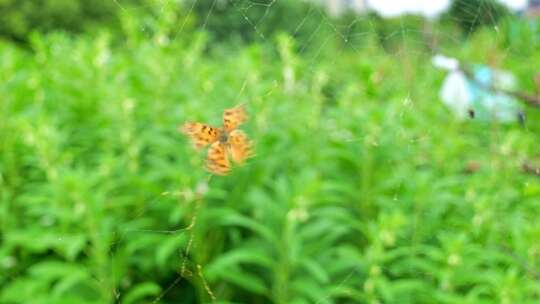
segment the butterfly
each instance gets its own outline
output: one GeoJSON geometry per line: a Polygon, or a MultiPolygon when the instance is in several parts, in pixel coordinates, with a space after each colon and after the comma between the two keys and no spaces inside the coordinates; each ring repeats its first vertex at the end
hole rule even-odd
{"type": "Polygon", "coordinates": [[[237,107],[225,110],[223,114],[223,126],[220,128],[213,127],[199,122],[187,122],[179,127],[179,131],[188,137],[197,151],[209,145],[206,161],[206,169],[210,172],[217,175],[227,175],[231,170],[231,165],[229,156],[235,164],[241,165],[249,158],[253,156],[253,143],[242,130],[236,129],[248,119],[244,106],[237,106],[237,107]]]}

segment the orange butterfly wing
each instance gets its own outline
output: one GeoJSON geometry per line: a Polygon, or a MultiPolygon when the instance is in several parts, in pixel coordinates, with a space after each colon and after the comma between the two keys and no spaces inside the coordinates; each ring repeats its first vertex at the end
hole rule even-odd
{"type": "Polygon", "coordinates": [[[253,156],[253,147],[252,149],[253,144],[252,142],[243,131],[239,130],[234,130],[229,134],[228,143],[229,150],[232,159],[235,163],[239,164],[243,164],[245,160],[253,156]]]}
{"type": "Polygon", "coordinates": [[[230,166],[225,145],[218,141],[213,143],[209,148],[206,163],[206,169],[212,173],[218,175],[227,175],[230,171],[230,166]]]}
{"type": "Polygon", "coordinates": [[[180,132],[188,136],[195,148],[198,150],[207,145],[215,142],[219,139],[220,130],[217,128],[209,126],[208,125],[196,122],[185,122],[179,129],[180,132]]]}
{"type": "Polygon", "coordinates": [[[238,106],[236,107],[231,109],[227,109],[224,111],[223,118],[223,127],[226,132],[229,132],[235,129],[241,124],[247,120],[247,115],[245,110],[243,106],[238,106]]]}
{"type": "Polygon", "coordinates": [[[210,172],[217,175],[227,175],[231,170],[231,165],[229,159],[229,153],[233,161],[238,164],[243,164],[245,160],[253,156],[252,142],[242,130],[234,130],[240,125],[247,120],[247,115],[243,106],[224,110],[223,119],[223,128],[221,129],[197,122],[185,122],[179,129],[179,131],[189,137],[194,146],[198,150],[210,144],[208,151],[206,162],[206,169],[210,172]],[[220,138],[224,134],[228,134],[226,142],[220,138]]]}

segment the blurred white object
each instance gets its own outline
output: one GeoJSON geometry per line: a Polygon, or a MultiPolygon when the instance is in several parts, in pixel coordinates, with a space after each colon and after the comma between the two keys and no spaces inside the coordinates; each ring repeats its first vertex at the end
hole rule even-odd
{"type": "Polygon", "coordinates": [[[364,13],[368,10],[367,0],[324,0],[325,3],[328,9],[329,13],[333,16],[338,16],[348,11],[352,11],[358,14],[364,13]]]}
{"type": "Polygon", "coordinates": [[[400,1],[392,0],[372,0],[368,2],[371,9],[372,9],[384,17],[394,17],[406,14],[416,14],[424,16],[428,18],[433,18],[438,16],[448,8],[450,4],[450,0],[404,0],[400,1]]]}
{"type": "Polygon", "coordinates": [[[443,82],[440,92],[440,97],[443,103],[460,119],[464,119],[473,112],[473,116],[479,120],[486,121],[513,122],[523,118],[522,112],[518,102],[511,96],[502,92],[507,90],[510,91],[515,90],[517,83],[516,79],[511,73],[504,71],[492,69],[484,65],[474,65],[472,71],[472,75],[468,77],[459,67],[459,63],[457,59],[448,57],[441,55],[437,55],[432,58],[432,63],[437,67],[449,71],[449,73],[443,82]]]}
{"type": "Polygon", "coordinates": [[[451,109],[458,118],[465,119],[473,106],[472,101],[472,95],[469,89],[468,81],[463,72],[455,70],[450,73],[444,80],[440,93],[440,97],[444,104],[451,109]]]}
{"type": "MultiPolygon", "coordinates": [[[[406,14],[414,14],[423,16],[429,19],[437,18],[450,7],[451,0],[403,0],[399,1],[395,0],[314,0],[326,5],[330,13],[335,16],[339,15],[348,10],[350,10],[358,14],[364,13],[368,10],[372,10],[386,18],[397,17],[406,14]]],[[[519,11],[526,8],[528,0],[497,0],[501,3],[505,5],[512,10],[519,11]]],[[[476,14],[476,8],[471,7],[470,10],[471,15],[476,14]]]]}
{"type": "Polygon", "coordinates": [[[512,10],[518,11],[522,10],[526,8],[528,3],[528,0],[501,0],[500,2],[504,4],[509,8],[512,10]]]}
{"type": "Polygon", "coordinates": [[[445,55],[437,54],[432,58],[432,62],[436,67],[451,71],[457,70],[459,67],[459,63],[457,59],[444,56],[445,55]]]}

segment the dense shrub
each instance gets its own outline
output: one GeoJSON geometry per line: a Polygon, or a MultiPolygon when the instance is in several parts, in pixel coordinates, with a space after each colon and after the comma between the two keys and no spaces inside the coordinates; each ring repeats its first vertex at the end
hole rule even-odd
{"type": "Polygon", "coordinates": [[[536,53],[540,48],[540,20],[536,19],[530,20],[531,19],[509,18],[502,23],[501,30],[503,37],[501,40],[501,47],[506,48],[515,53],[519,53],[530,56],[536,53]]]}
{"type": "Polygon", "coordinates": [[[0,35],[19,41],[27,40],[28,34],[33,31],[49,31],[55,29],[60,29],[77,32],[82,30],[86,27],[98,23],[106,23],[114,21],[119,7],[111,0],[38,0],[32,1],[4,0],[0,2],[0,35]]]}
{"type": "MultiPolygon", "coordinates": [[[[322,22],[330,22],[325,10],[318,4],[311,1],[283,0],[279,1],[271,0],[254,1],[246,0],[227,0],[223,1],[203,0],[190,0],[193,9],[198,17],[198,25],[210,32],[215,39],[222,40],[240,39],[246,41],[252,41],[270,38],[276,33],[285,32],[298,39],[300,44],[314,38],[311,35],[316,34],[322,22]]],[[[323,27],[322,31],[329,30],[323,27]]]]}
{"type": "Polygon", "coordinates": [[[468,34],[472,33],[482,26],[492,26],[497,24],[501,18],[509,15],[509,10],[501,3],[495,0],[453,0],[449,10],[445,17],[458,24],[464,33],[468,34]]]}
{"type": "MultiPolygon", "coordinates": [[[[442,75],[430,65],[430,54],[409,46],[405,56],[390,56],[378,47],[355,50],[336,49],[330,42],[318,57],[305,56],[288,34],[246,46],[206,53],[207,33],[180,36],[168,42],[160,39],[160,26],[153,36],[138,38],[141,19],[134,18],[129,42],[118,48],[106,32],[91,36],[35,35],[31,41],[34,52],[26,52],[5,43],[0,44],[0,242],[0,303],[209,303],[213,295],[222,303],[524,303],[534,303],[540,300],[535,269],[540,266],[538,238],[540,233],[539,178],[521,173],[519,161],[537,153],[540,126],[535,118],[525,128],[456,121],[437,100],[442,75]],[[203,170],[204,153],[196,153],[175,128],[187,119],[219,124],[222,110],[244,101],[252,118],[243,127],[256,142],[257,156],[225,177],[211,177],[203,170]]],[[[485,49],[472,40],[472,47],[455,44],[451,51],[466,59],[485,54],[485,49]]],[[[508,58],[514,70],[526,75],[540,60],[537,55],[526,61],[508,58]]]]}
{"type": "MultiPolygon", "coordinates": [[[[437,99],[443,74],[430,66],[431,55],[415,29],[423,23],[414,17],[377,24],[355,18],[338,25],[336,30],[352,29],[344,40],[324,18],[321,25],[332,30],[319,40],[317,27],[295,38],[285,26],[279,36],[262,21],[255,28],[267,31],[261,39],[254,32],[255,26],[238,23],[237,35],[250,45],[218,44],[208,52],[211,42],[231,39],[200,12],[190,13],[188,4],[165,0],[158,5],[138,6],[121,14],[120,27],[127,41],[120,45],[108,30],[73,36],[62,32],[31,35],[32,53],[0,41],[0,277],[0,303],[211,303],[270,303],[539,303],[538,272],[540,265],[540,179],[523,173],[519,165],[538,154],[539,114],[531,111],[527,128],[454,119],[437,99]],[[219,125],[222,111],[240,103],[245,103],[251,118],[242,127],[256,142],[256,156],[226,177],[209,176],[203,169],[205,154],[195,152],[175,128],[184,121],[193,120],[219,125]],[[384,51],[397,43],[405,48],[395,57],[384,51]],[[369,47],[354,39],[365,34],[369,47]],[[348,49],[338,41],[354,41],[348,49]]],[[[523,58],[518,56],[498,41],[502,35],[486,30],[472,36],[468,44],[454,43],[444,51],[461,59],[478,62],[488,54],[502,58],[521,80],[531,75],[540,62],[540,55],[531,48],[523,58]]]]}
{"type": "Polygon", "coordinates": [[[93,0],[89,1],[75,0],[51,0],[29,1],[5,0],[0,2],[0,35],[17,41],[27,41],[29,33],[33,31],[48,32],[54,30],[60,30],[77,33],[89,27],[99,24],[101,28],[108,26],[110,30],[116,31],[120,28],[119,19],[129,16],[142,19],[136,22],[143,31],[155,32],[158,23],[167,22],[169,38],[174,38],[181,30],[184,35],[190,26],[209,32],[213,41],[237,41],[249,42],[270,39],[278,33],[284,32],[296,38],[299,45],[321,42],[321,37],[327,37],[333,30],[335,25],[321,6],[310,1],[284,0],[286,1],[265,0],[256,2],[248,0],[227,0],[223,1],[205,0],[170,1],[132,0],[117,1],[109,0],[93,0]]]}

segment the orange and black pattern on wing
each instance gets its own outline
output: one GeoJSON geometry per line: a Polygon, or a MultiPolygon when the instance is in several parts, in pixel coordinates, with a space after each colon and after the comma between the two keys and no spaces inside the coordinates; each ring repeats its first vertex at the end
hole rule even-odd
{"type": "Polygon", "coordinates": [[[216,128],[201,123],[195,122],[185,122],[179,129],[180,132],[188,136],[196,149],[198,150],[207,145],[215,142],[218,140],[220,133],[220,129],[216,128]]]}
{"type": "Polygon", "coordinates": [[[212,144],[209,148],[206,163],[206,169],[210,172],[217,175],[225,175],[229,173],[231,169],[227,154],[226,148],[224,144],[218,141],[212,144]]]}
{"type": "Polygon", "coordinates": [[[234,130],[229,134],[228,141],[228,146],[231,157],[234,162],[238,164],[244,164],[245,160],[253,156],[253,144],[252,142],[243,131],[239,130],[234,130]]]}
{"type": "Polygon", "coordinates": [[[229,132],[235,129],[241,124],[247,120],[247,115],[245,110],[243,106],[238,106],[236,107],[231,109],[227,109],[224,111],[223,118],[223,127],[226,132],[229,132]]]}

